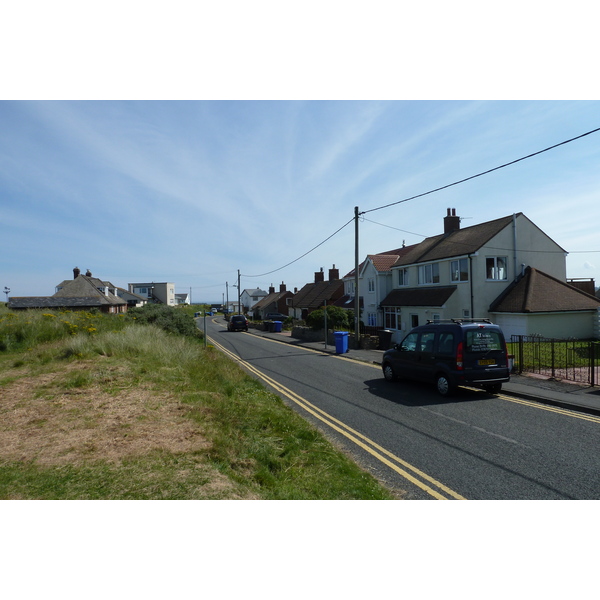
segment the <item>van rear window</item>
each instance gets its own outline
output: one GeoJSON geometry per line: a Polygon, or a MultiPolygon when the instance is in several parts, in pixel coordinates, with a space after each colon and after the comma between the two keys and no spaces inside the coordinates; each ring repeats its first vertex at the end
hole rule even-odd
{"type": "Polygon", "coordinates": [[[465,338],[466,346],[465,351],[472,353],[484,353],[492,351],[502,350],[502,341],[498,332],[491,330],[479,330],[467,330],[465,338]]]}

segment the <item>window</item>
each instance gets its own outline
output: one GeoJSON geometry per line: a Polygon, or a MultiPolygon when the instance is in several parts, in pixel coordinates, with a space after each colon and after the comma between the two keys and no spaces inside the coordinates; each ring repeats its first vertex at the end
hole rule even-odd
{"type": "Polygon", "coordinates": [[[425,352],[433,352],[433,348],[435,335],[435,333],[433,332],[422,333],[420,340],[420,351],[425,352]]]}
{"type": "Polygon", "coordinates": [[[454,334],[451,332],[441,332],[439,337],[438,344],[438,352],[443,355],[452,355],[454,348],[454,334]]]}
{"type": "Polygon", "coordinates": [[[401,286],[407,286],[409,285],[408,274],[408,268],[398,269],[398,285],[401,286]]]}
{"type": "Polygon", "coordinates": [[[502,342],[497,331],[477,330],[467,330],[466,335],[466,339],[465,350],[470,353],[485,353],[496,350],[502,350],[502,342]]]}
{"type": "Polygon", "coordinates": [[[368,291],[370,292],[374,292],[375,290],[375,281],[373,278],[369,278],[368,281],[368,291]]]}
{"type": "Polygon", "coordinates": [[[399,308],[384,308],[384,327],[387,329],[401,329],[401,323],[400,316],[401,318],[401,313],[399,308]]]}
{"type": "Polygon", "coordinates": [[[422,265],[418,267],[418,283],[421,285],[426,284],[439,283],[439,263],[431,263],[433,264],[422,265]]]}
{"type": "Polygon", "coordinates": [[[401,351],[408,352],[412,352],[416,351],[418,333],[410,333],[403,341],[401,347],[401,351]]]}
{"type": "Polygon", "coordinates": [[[351,296],[353,296],[355,291],[355,282],[353,281],[348,281],[347,283],[346,281],[347,290],[347,294],[351,296]]]}
{"type": "Polygon", "coordinates": [[[441,317],[439,313],[434,313],[432,314],[432,318],[431,320],[435,322],[439,322],[441,317]]]}
{"type": "Polygon", "coordinates": [[[418,314],[412,314],[410,315],[411,321],[411,328],[417,327],[419,324],[418,314]]]}
{"type": "Polygon", "coordinates": [[[456,282],[469,280],[468,260],[467,258],[463,258],[457,260],[451,261],[451,281],[456,282]]]}
{"type": "Polygon", "coordinates": [[[375,327],[377,326],[377,314],[375,313],[368,313],[368,326],[375,327]]]}
{"type": "Polygon", "coordinates": [[[487,280],[507,280],[507,257],[486,257],[486,276],[487,280]]]}

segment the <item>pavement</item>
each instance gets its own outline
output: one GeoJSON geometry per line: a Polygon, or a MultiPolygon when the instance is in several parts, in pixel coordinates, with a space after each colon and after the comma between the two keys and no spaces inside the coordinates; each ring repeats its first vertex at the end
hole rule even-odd
{"type": "MultiPolygon", "coordinates": [[[[522,398],[593,414],[600,414],[600,387],[592,387],[563,380],[551,379],[531,374],[511,374],[510,382],[504,383],[502,389],[502,393],[522,398]]],[[[332,354],[337,354],[335,346],[321,342],[308,342],[292,337],[290,331],[284,331],[280,333],[268,332],[250,328],[249,333],[282,342],[332,354]]],[[[369,350],[349,348],[347,353],[339,355],[349,359],[380,365],[384,350],[369,350]]]]}

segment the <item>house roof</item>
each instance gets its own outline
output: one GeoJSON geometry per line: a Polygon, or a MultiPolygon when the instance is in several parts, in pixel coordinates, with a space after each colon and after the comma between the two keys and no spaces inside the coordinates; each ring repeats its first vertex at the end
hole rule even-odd
{"type": "MultiPolygon", "coordinates": [[[[376,270],[380,272],[390,271],[392,267],[399,258],[411,251],[411,249],[417,245],[411,245],[381,253],[367,255],[367,259],[359,264],[359,273],[362,272],[367,260],[371,260],[376,270]]],[[[354,277],[355,269],[353,268],[349,273],[344,276],[344,279],[354,277]]]]}
{"type": "Polygon", "coordinates": [[[315,309],[321,307],[326,302],[339,299],[343,294],[344,281],[340,279],[330,281],[326,281],[314,283],[308,283],[294,296],[293,305],[298,308],[305,309],[315,309]]]}
{"type": "Polygon", "coordinates": [[[293,296],[293,293],[290,291],[282,291],[269,294],[263,298],[253,305],[252,310],[260,310],[267,307],[273,303],[279,301],[281,298],[286,297],[293,296]]]}
{"type": "MultiPolygon", "coordinates": [[[[333,306],[334,306],[346,309],[355,310],[355,296],[351,296],[346,294],[333,302],[333,306]]],[[[359,296],[359,309],[364,308],[363,296],[359,296]]]]}
{"type": "Polygon", "coordinates": [[[242,293],[246,292],[245,293],[251,296],[267,296],[268,292],[258,288],[255,289],[244,289],[242,293]]]}
{"type": "Polygon", "coordinates": [[[108,305],[106,304],[118,305],[127,304],[124,300],[109,292],[103,293],[98,289],[98,286],[111,287],[111,284],[102,281],[96,278],[90,277],[80,274],[74,279],[63,282],[64,286],[52,296],[55,298],[88,298],[97,301],[97,305],[108,305]]]}
{"type": "Polygon", "coordinates": [[[438,287],[397,289],[391,291],[381,303],[381,306],[393,307],[410,306],[425,306],[440,307],[444,305],[457,288],[457,286],[442,286],[438,287]]]}
{"type": "Polygon", "coordinates": [[[48,296],[44,297],[11,297],[9,300],[9,308],[13,309],[26,308],[68,308],[99,307],[107,303],[103,303],[100,297],[96,298],[86,297],[65,297],[48,296]]]}
{"type": "Polygon", "coordinates": [[[490,312],[529,313],[588,311],[597,309],[600,305],[600,299],[584,292],[579,289],[532,267],[528,267],[520,278],[509,286],[490,306],[490,312]]]}
{"type": "Polygon", "coordinates": [[[394,266],[400,266],[437,260],[470,254],[475,252],[506,227],[512,224],[514,216],[528,219],[522,212],[515,215],[511,215],[469,227],[454,230],[449,233],[427,238],[420,243],[411,247],[411,250],[400,257],[394,266]]]}

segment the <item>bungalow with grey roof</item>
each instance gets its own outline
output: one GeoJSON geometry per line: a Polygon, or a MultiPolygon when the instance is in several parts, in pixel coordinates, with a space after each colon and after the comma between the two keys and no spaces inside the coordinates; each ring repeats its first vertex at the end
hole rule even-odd
{"type": "Polygon", "coordinates": [[[128,303],[116,294],[116,287],[109,282],[94,278],[89,270],[84,276],[77,267],[73,271],[75,277],[71,280],[66,280],[57,285],[55,295],[48,297],[9,297],[8,307],[12,309],[32,309],[36,308],[82,310],[98,309],[103,312],[112,313],[126,312],[128,303]]]}

